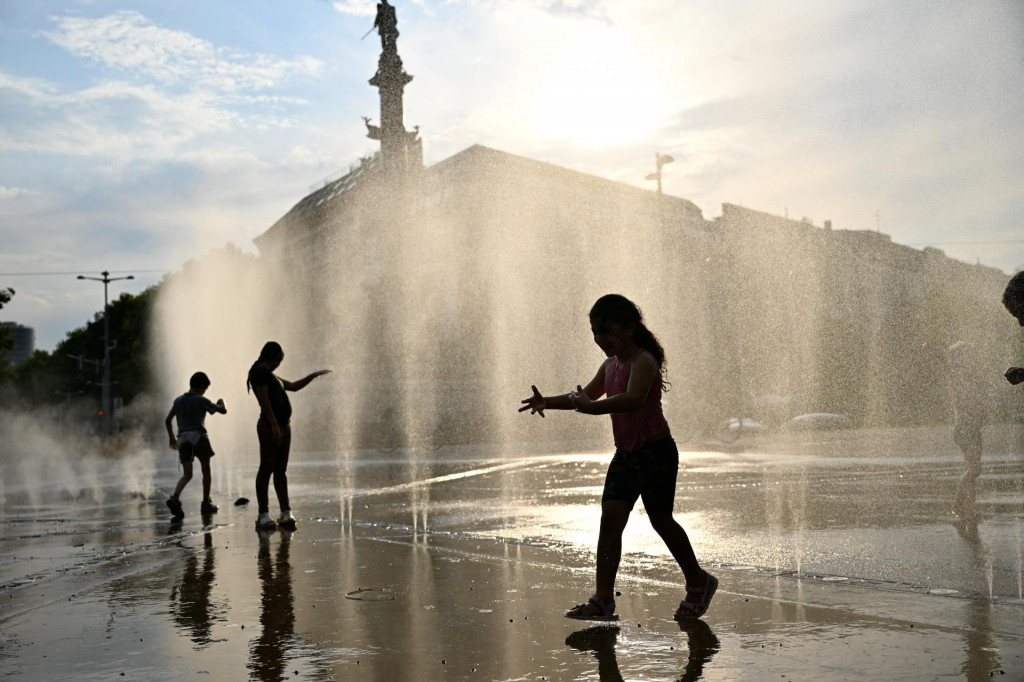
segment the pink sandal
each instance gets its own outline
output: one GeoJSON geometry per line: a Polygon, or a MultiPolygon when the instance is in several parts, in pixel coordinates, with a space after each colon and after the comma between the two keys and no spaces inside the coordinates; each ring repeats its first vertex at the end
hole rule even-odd
{"type": "Polygon", "coordinates": [[[681,601],[673,619],[678,620],[698,619],[705,614],[716,591],[719,583],[716,577],[705,571],[706,579],[704,585],[697,587],[686,586],[687,597],[693,597],[697,599],[685,599],[681,601]]]}
{"type": "Polygon", "coordinates": [[[589,598],[588,602],[577,604],[564,614],[568,618],[583,620],[606,621],[617,621],[620,617],[614,613],[615,607],[615,601],[606,601],[594,594],[589,598]]]}

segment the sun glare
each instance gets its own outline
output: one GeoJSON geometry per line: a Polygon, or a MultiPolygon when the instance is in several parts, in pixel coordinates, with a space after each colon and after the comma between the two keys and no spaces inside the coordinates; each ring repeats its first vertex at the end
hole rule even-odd
{"type": "Polygon", "coordinates": [[[641,59],[627,36],[603,28],[582,31],[550,61],[545,85],[537,92],[531,124],[532,132],[543,137],[571,139],[592,148],[641,139],[655,130],[665,118],[667,104],[657,79],[657,66],[641,59]]]}

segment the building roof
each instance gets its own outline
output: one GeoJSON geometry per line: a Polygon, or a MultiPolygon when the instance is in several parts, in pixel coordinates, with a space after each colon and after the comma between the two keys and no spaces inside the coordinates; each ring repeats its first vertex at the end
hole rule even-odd
{"type": "Polygon", "coordinates": [[[328,179],[314,186],[311,192],[297,203],[265,232],[254,239],[258,247],[269,236],[286,230],[287,226],[300,224],[303,218],[318,208],[327,208],[364,183],[378,169],[379,155],[361,158],[358,163],[352,165],[346,173],[335,179],[328,179]]]}
{"type": "MultiPolygon", "coordinates": [[[[460,170],[472,171],[472,175],[478,180],[486,182],[488,173],[494,173],[496,182],[495,191],[513,190],[516,183],[559,182],[568,187],[599,192],[603,194],[620,193],[639,199],[658,200],[666,207],[683,214],[695,221],[704,222],[701,209],[688,200],[667,195],[657,195],[654,191],[479,145],[473,145],[423,170],[424,176],[438,178],[460,170]]],[[[323,221],[319,214],[325,217],[339,207],[360,188],[368,184],[380,171],[379,154],[361,160],[339,178],[327,180],[298,202],[265,232],[253,240],[261,248],[283,237],[285,232],[304,224],[309,228],[323,221]]]]}

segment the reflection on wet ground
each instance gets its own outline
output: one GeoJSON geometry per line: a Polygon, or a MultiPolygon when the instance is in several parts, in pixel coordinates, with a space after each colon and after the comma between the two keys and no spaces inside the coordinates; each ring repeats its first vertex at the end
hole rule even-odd
{"type": "MultiPolygon", "coordinates": [[[[1020,457],[1006,434],[991,433],[978,495],[979,520],[964,523],[949,512],[963,462],[938,429],[803,435],[800,440],[751,442],[730,452],[684,452],[675,508],[703,560],[715,567],[722,586],[705,620],[680,626],[670,619],[683,591],[677,569],[639,509],[626,530],[618,606],[622,619],[612,627],[566,620],[561,612],[591,593],[600,488],[609,453],[527,454],[481,449],[427,452],[297,454],[290,470],[293,503],[301,521],[297,531],[254,532],[255,509],[227,504],[211,519],[193,513],[172,526],[162,500],[134,497],[111,480],[107,488],[70,498],[38,486],[31,491],[7,489],[3,498],[0,573],[0,673],[13,679],[109,679],[122,674],[169,680],[206,673],[225,679],[483,679],[492,680],[975,679],[1024,677],[1024,496],[1020,457]],[[388,599],[345,599],[357,588],[382,588],[388,599]]],[[[153,472],[163,488],[173,485],[174,471],[153,472]]],[[[249,490],[221,490],[224,502],[249,490]]],[[[256,471],[242,466],[235,477],[248,480],[256,471]]]]}
{"type": "Polygon", "coordinates": [[[205,646],[212,643],[211,631],[214,622],[223,620],[224,608],[212,600],[214,578],[215,554],[212,532],[203,535],[203,551],[189,554],[184,563],[180,578],[172,590],[170,598],[173,617],[176,624],[187,633],[197,646],[205,646]]]}

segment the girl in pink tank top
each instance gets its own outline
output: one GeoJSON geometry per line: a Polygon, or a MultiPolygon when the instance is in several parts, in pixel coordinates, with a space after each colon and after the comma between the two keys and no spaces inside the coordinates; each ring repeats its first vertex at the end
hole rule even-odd
{"type": "MultiPolygon", "coordinates": [[[[645,444],[668,436],[668,425],[662,413],[661,396],[664,385],[663,378],[659,370],[640,405],[635,410],[610,413],[615,444],[617,449],[627,452],[635,452],[645,444]]],[[[651,358],[642,357],[638,359],[646,365],[657,361],[648,350],[639,349],[624,361],[613,355],[605,364],[604,385],[605,393],[609,398],[627,393],[633,365],[641,354],[648,354],[651,358]]]]}
{"type": "Polygon", "coordinates": [[[589,317],[594,340],[607,357],[585,388],[578,384],[576,391],[554,396],[543,396],[535,386],[519,411],[544,416],[544,410],[573,410],[587,414],[611,416],[616,452],[607,471],[602,500],[602,515],[597,550],[596,591],[587,601],[571,608],[565,615],[571,618],[593,620],[615,620],[614,583],[621,556],[621,536],[636,500],[642,498],[650,522],[666,544],[685,576],[686,596],[679,604],[674,616],[676,620],[698,618],[705,613],[718,585],[718,580],[700,567],[686,532],[672,516],[678,467],[678,453],[662,411],[661,394],[665,389],[665,353],[659,341],[645,325],[640,310],[629,300],[619,294],[610,294],[599,299],[591,309],[589,317]]]}

